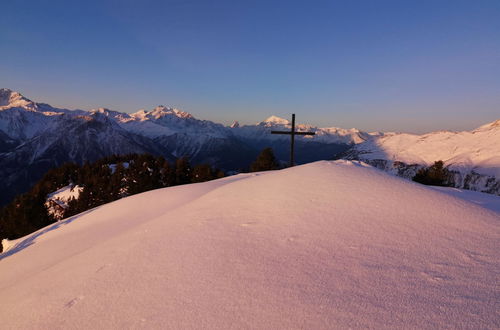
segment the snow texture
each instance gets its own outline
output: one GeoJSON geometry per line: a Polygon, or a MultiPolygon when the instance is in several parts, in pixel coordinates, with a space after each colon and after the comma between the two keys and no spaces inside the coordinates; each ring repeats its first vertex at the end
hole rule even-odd
{"type": "Polygon", "coordinates": [[[500,213],[441,191],[392,176],[361,163],[346,161],[323,161],[279,171],[237,175],[205,183],[185,185],[152,191],[122,199],[59,222],[9,244],[10,248],[0,256],[0,318],[2,328],[48,329],[129,328],[194,329],[306,329],[357,328],[430,329],[499,328],[500,213]]]}

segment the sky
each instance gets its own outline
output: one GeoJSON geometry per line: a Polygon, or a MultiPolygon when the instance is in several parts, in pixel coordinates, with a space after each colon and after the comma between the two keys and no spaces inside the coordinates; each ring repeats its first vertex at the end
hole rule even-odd
{"type": "Polygon", "coordinates": [[[30,99],[60,107],[86,109],[104,107],[125,112],[149,109],[161,104],[176,107],[191,113],[197,118],[229,124],[236,119],[241,123],[256,123],[272,115],[288,118],[296,112],[298,122],[327,127],[357,128],[368,131],[400,131],[418,133],[440,130],[460,130],[471,129],[500,118],[500,0],[463,1],[459,0],[335,1],[265,1],[207,0],[189,1],[118,0],[108,1],[10,0],[3,3],[0,24],[0,86],[18,91],[30,99]]]}

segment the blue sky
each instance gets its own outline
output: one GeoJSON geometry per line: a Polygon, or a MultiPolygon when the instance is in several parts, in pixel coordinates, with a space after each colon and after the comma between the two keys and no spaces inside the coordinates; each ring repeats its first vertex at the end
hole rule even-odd
{"type": "Polygon", "coordinates": [[[227,123],[237,120],[243,123],[255,123],[272,114],[286,117],[295,112],[299,121],[321,126],[356,127],[365,130],[424,132],[442,129],[469,129],[500,118],[500,1],[417,0],[378,1],[153,1],[149,0],[81,1],[28,1],[10,0],[3,3],[0,24],[0,86],[19,91],[31,99],[62,107],[88,109],[102,106],[130,113],[141,108],[150,109],[159,104],[175,106],[191,113],[198,118],[227,123]]]}

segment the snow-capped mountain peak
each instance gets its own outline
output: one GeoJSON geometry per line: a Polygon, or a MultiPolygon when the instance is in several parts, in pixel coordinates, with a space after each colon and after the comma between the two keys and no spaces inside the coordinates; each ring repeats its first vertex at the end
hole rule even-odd
{"type": "Polygon", "coordinates": [[[123,121],[130,120],[130,116],[128,114],[112,110],[105,108],[100,107],[100,108],[90,110],[89,113],[90,115],[97,116],[101,115],[107,117],[113,118],[117,120],[118,121],[123,121]]]}
{"type": "Polygon", "coordinates": [[[32,101],[26,98],[21,94],[6,88],[0,88],[0,110],[3,110],[9,108],[15,107],[19,107],[26,108],[30,110],[36,110],[36,104],[32,101]]]}
{"type": "Polygon", "coordinates": [[[108,116],[112,115],[113,113],[114,112],[106,108],[100,107],[101,108],[93,109],[89,112],[92,114],[102,114],[108,116]]]}
{"type": "Polygon", "coordinates": [[[150,112],[151,116],[152,116],[156,119],[160,118],[167,115],[173,115],[179,118],[194,118],[190,113],[182,111],[178,109],[167,107],[161,105],[159,106],[158,106],[150,112]]]}
{"type": "Polygon", "coordinates": [[[147,111],[142,109],[137,112],[130,115],[133,119],[140,121],[159,119],[166,116],[173,116],[182,119],[188,119],[194,118],[190,113],[182,111],[178,109],[172,108],[161,105],[156,107],[151,111],[147,111]]]}
{"type": "Polygon", "coordinates": [[[289,125],[290,123],[291,122],[286,119],[282,118],[272,115],[265,120],[257,124],[263,126],[282,125],[289,125]]]}

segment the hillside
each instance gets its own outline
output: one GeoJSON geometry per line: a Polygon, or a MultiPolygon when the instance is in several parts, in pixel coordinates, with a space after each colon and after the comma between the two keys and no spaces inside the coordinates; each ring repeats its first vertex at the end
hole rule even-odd
{"type": "Polygon", "coordinates": [[[119,200],[60,222],[10,244],[10,249],[0,255],[0,317],[3,328],[222,328],[289,329],[366,328],[498,328],[500,324],[498,309],[500,214],[481,206],[436,190],[391,176],[361,163],[346,161],[328,162],[324,161],[279,171],[239,175],[199,184],[185,185],[152,191],[119,200]]]}
{"type": "Polygon", "coordinates": [[[455,187],[482,191],[500,195],[500,119],[470,131],[456,132],[442,131],[419,135],[400,133],[388,133],[361,143],[348,150],[344,158],[364,161],[384,170],[409,178],[415,175],[419,167],[432,165],[436,161],[442,160],[447,168],[454,172],[453,183],[455,187]]]}

